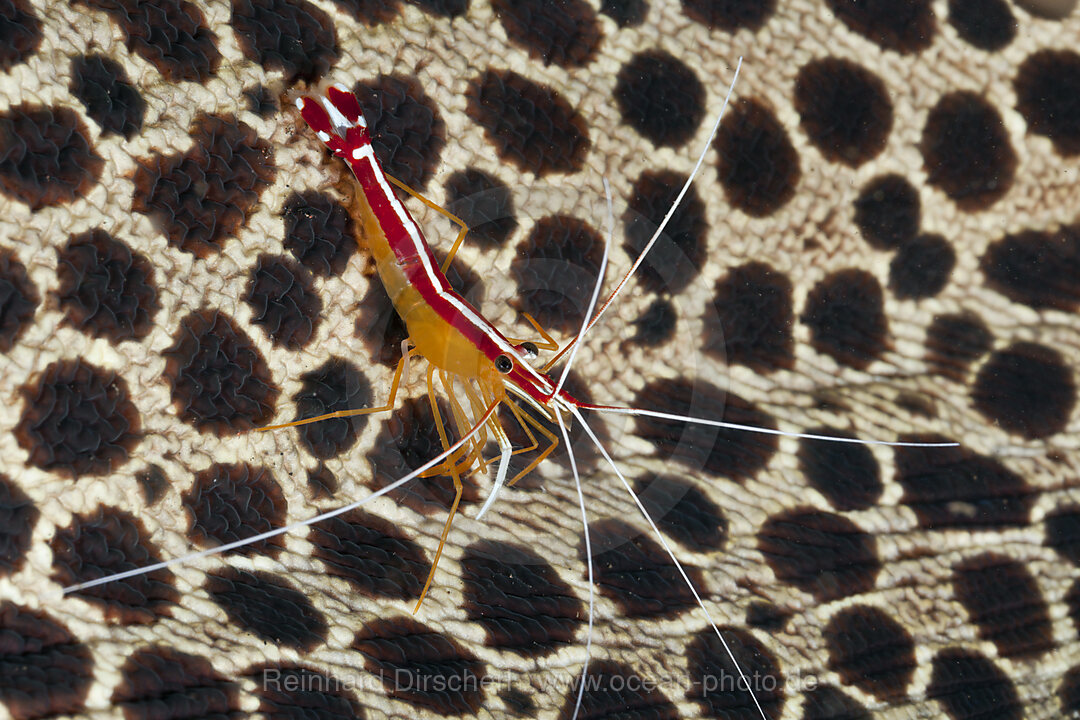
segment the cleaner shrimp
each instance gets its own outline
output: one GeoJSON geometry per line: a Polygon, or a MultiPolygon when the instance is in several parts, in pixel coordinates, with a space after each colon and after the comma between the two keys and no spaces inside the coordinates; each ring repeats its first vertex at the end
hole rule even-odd
{"type": "Polygon", "coordinates": [[[427,391],[444,451],[410,473],[359,500],[300,522],[185,556],[63,588],[68,593],[243,547],[341,515],[420,478],[449,474],[456,493],[426,580],[413,612],[419,610],[432,582],[463,493],[462,477],[476,468],[484,469],[491,463],[483,455],[488,439],[494,439],[500,450],[492,488],[475,518],[480,519],[488,512],[502,489],[530,473],[562,443],[566,447],[577,494],[583,530],[589,592],[585,661],[581,669],[573,718],[581,712],[591,654],[595,605],[595,582],[588,514],[577,461],[568,431],[569,422],[577,422],[639,510],[682,579],[736,671],[740,690],[747,693],[758,716],[770,718],[737,654],[720,629],[688,573],[643,502],[582,412],[644,417],[743,432],[833,442],[918,447],[949,447],[957,443],[889,442],[793,432],[649,410],[585,402],[573,396],[564,386],[583,340],[630,281],[671,220],[698,173],[719,127],[741,69],[741,57],[719,114],[695,166],[666,215],[632,265],[603,303],[598,304],[615,223],[610,190],[606,179],[608,241],[604,244],[599,273],[579,332],[561,350],[532,317],[525,316],[544,340],[540,343],[508,338],[451,287],[444,274],[469,230],[462,222],[382,171],[358,99],[339,84],[329,87],[324,98],[299,97],[295,103],[303,119],[334,155],[348,163],[359,185],[358,210],[367,247],[374,259],[381,282],[409,332],[409,340],[395,369],[386,404],[377,407],[346,410],[259,429],[269,431],[337,418],[391,411],[412,355],[428,361],[427,391]],[[391,185],[395,185],[451,218],[462,228],[442,266],[391,185]],[[495,412],[505,406],[532,444],[516,449],[495,412]],[[452,418],[460,438],[451,443],[437,403],[437,380],[451,402],[452,418]],[[526,467],[507,480],[511,456],[536,450],[546,444],[526,467]],[[558,351],[540,370],[530,365],[541,349],[558,351]],[[558,436],[520,406],[519,401],[558,428],[558,436]],[[561,373],[553,378],[552,368],[565,357],[561,373]],[[455,390],[464,394],[464,403],[454,395],[455,390]]]}

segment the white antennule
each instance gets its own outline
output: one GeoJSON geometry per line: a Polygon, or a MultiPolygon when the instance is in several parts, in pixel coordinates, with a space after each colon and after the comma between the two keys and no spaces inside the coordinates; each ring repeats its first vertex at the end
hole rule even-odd
{"type": "Polygon", "coordinates": [[[274,529],[246,538],[197,552],[138,568],[105,576],[63,588],[62,593],[67,594],[83,590],[115,581],[151,573],[174,565],[185,564],[198,559],[211,556],[249,545],[303,528],[322,521],[344,514],[396,489],[418,477],[431,468],[437,466],[460,449],[482,430],[485,424],[495,413],[498,407],[497,401],[489,407],[483,416],[467,434],[442,453],[407,475],[359,500],[338,508],[292,524],[274,529]]]}
{"type": "Polygon", "coordinates": [[[784,431],[761,427],[654,411],[644,409],[612,406],[589,406],[588,409],[603,413],[651,417],[667,420],[761,434],[843,443],[897,447],[927,447],[931,448],[958,447],[960,442],[915,442],[867,440],[807,433],[784,431]]]}

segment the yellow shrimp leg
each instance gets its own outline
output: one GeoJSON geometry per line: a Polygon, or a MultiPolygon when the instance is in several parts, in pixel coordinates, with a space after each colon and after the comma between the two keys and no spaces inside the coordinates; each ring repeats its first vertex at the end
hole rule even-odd
{"type": "MultiPolygon", "coordinates": [[[[515,414],[519,421],[524,420],[523,427],[526,427],[525,423],[530,424],[540,433],[548,439],[549,445],[522,470],[513,477],[507,484],[508,487],[512,487],[522,478],[532,471],[558,447],[559,443],[558,437],[544,427],[534,418],[519,409],[515,414]]],[[[516,404],[511,402],[512,406],[516,404]]],[[[514,412],[513,406],[511,411],[514,412]]]]}
{"type": "Polygon", "coordinates": [[[393,176],[385,174],[386,178],[393,184],[402,190],[423,203],[427,206],[443,215],[461,228],[449,252],[440,269],[444,275],[469,231],[468,226],[458,217],[439,205],[435,203],[393,176]]]}
{"type": "Polygon", "coordinates": [[[267,426],[256,428],[256,432],[264,432],[308,424],[334,418],[343,418],[392,410],[395,402],[396,396],[402,376],[410,350],[398,362],[392,381],[387,403],[379,407],[344,410],[337,411],[314,417],[281,424],[267,426]]]}
{"type": "MultiPolygon", "coordinates": [[[[558,351],[559,345],[540,325],[530,313],[522,313],[523,316],[543,338],[543,343],[534,343],[538,348],[547,351],[558,351]]],[[[523,339],[506,338],[511,342],[515,344],[523,343],[523,339]]]]}
{"type": "MultiPolygon", "coordinates": [[[[444,548],[452,522],[456,514],[463,492],[463,486],[456,466],[452,466],[449,470],[455,489],[455,497],[446,520],[437,550],[422,591],[413,611],[414,615],[418,612],[430,587],[444,548]]],[[[433,379],[433,372],[428,373],[428,394],[441,443],[445,451],[450,447],[442,417],[439,411],[435,394],[433,379]]],[[[449,456],[446,462],[450,464],[453,456],[449,456]]],[[[470,458],[475,451],[471,450],[469,454],[470,458]]]]}

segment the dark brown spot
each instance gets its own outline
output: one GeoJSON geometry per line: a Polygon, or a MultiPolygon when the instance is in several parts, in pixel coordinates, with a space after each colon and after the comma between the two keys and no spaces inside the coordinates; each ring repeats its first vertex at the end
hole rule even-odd
{"type": "Polygon", "coordinates": [[[876,177],[865,186],[855,202],[854,221],[865,241],[877,250],[895,250],[905,242],[914,239],[919,230],[921,210],[918,191],[901,175],[890,174],[876,177]]]}
{"type": "Polygon", "coordinates": [[[808,508],[796,508],[771,517],[758,533],[758,547],[779,579],[813,595],[820,603],[856,595],[873,590],[881,564],[877,556],[875,539],[845,517],[808,508]]]}
{"type": "Polygon", "coordinates": [[[1011,188],[1018,161],[998,110],[980,95],[960,90],[946,95],[929,111],[920,146],[929,182],[943,191],[963,210],[971,212],[989,208],[1011,188]]]}
{"type": "Polygon", "coordinates": [[[486,674],[486,665],[450,638],[407,616],[373,621],[358,632],[351,647],[364,655],[366,669],[381,679],[388,695],[418,708],[430,710],[441,715],[477,714],[484,703],[485,687],[479,682],[486,674]]]}
{"type": "Polygon", "coordinates": [[[83,644],[64,626],[42,612],[5,602],[0,607],[0,701],[14,720],[33,720],[61,715],[72,715],[83,712],[88,691],[94,679],[93,661],[89,648],[83,644]]]}
{"type": "Polygon", "coordinates": [[[639,672],[632,667],[604,659],[589,663],[579,707],[578,699],[583,678],[578,674],[565,692],[565,697],[558,720],[571,720],[575,718],[632,718],[636,720],[677,720],[683,716],[660,688],[665,684],[639,672]]]}
{"type": "MultiPolygon", "coordinates": [[[[704,468],[707,472],[739,481],[751,478],[767,464],[777,448],[777,440],[775,436],[639,416],[636,421],[636,435],[652,443],[665,462],[676,461],[694,470],[704,468]]],[[[774,429],[776,425],[772,417],[752,404],[735,395],[700,381],[694,384],[681,380],[656,380],[646,386],[636,395],[633,406],[665,413],[774,429]]]]}
{"type": "Polygon", "coordinates": [[[647,511],[666,537],[673,539],[694,552],[715,552],[723,550],[727,539],[728,521],[720,508],[692,483],[670,475],[663,475],[652,479],[642,478],[635,483],[635,491],[647,511]]]}
{"type": "Polygon", "coordinates": [[[255,683],[254,694],[259,701],[258,711],[269,720],[343,720],[347,719],[364,720],[366,714],[351,692],[352,686],[337,677],[327,675],[305,667],[276,664],[268,664],[246,669],[243,674],[255,683]]]}
{"type": "Polygon", "coordinates": [[[590,225],[570,215],[545,216],[537,222],[527,238],[517,246],[514,260],[511,266],[511,275],[517,284],[518,291],[511,305],[521,312],[529,312],[545,329],[571,334],[579,329],[595,284],[603,251],[604,240],[590,225]]]}
{"type": "Polygon", "coordinates": [[[952,315],[936,315],[927,332],[926,346],[928,362],[937,372],[961,381],[965,378],[970,364],[989,351],[993,344],[993,336],[982,320],[974,314],[965,313],[952,315]]]}
{"type": "Polygon", "coordinates": [[[769,719],[783,716],[785,697],[785,679],[778,661],[748,630],[720,625],[718,629],[723,641],[711,627],[700,631],[691,640],[686,650],[687,678],[691,684],[686,695],[687,699],[699,703],[709,717],[737,720],[750,720],[761,717],[762,710],[769,719]],[[762,706],[759,712],[755,699],[762,706]],[[737,663],[731,661],[732,654],[737,663]]]}
{"type": "Polygon", "coordinates": [[[688,17],[712,29],[718,29],[731,33],[744,28],[755,32],[761,28],[776,11],[777,0],[682,0],[684,11],[688,17]]]}
{"type": "MultiPolygon", "coordinates": [[[[340,358],[332,358],[320,367],[301,376],[301,388],[293,397],[296,409],[295,422],[336,412],[362,409],[371,407],[373,397],[369,380],[354,365],[340,358]]],[[[340,455],[354,445],[360,433],[367,425],[368,418],[367,414],[328,419],[300,426],[296,429],[304,446],[316,457],[323,460],[340,455]]]]}
{"type": "MultiPolygon", "coordinates": [[[[193,485],[182,497],[182,502],[191,522],[190,536],[198,546],[208,548],[234,542],[282,526],[287,515],[287,505],[282,492],[270,471],[245,464],[216,464],[196,474],[193,485]]],[[[274,558],[281,550],[284,543],[280,535],[258,543],[241,547],[229,552],[247,555],[268,555],[274,558]]]]}
{"type": "Polygon", "coordinates": [[[372,81],[357,85],[354,90],[362,105],[376,154],[385,171],[416,190],[422,190],[430,179],[446,141],[446,127],[433,102],[415,78],[403,75],[380,75],[372,81]]]}
{"type": "Polygon", "coordinates": [[[801,125],[811,141],[828,160],[856,167],[875,157],[884,149],[893,121],[893,109],[887,88],[879,77],[857,63],[834,57],[828,57],[812,61],[800,68],[795,85],[795,106],[801,117],[801,125]]]}
{"type": "Polygon", "coordinates": [[[668,342],[674,335],[678,321],[678,314],[670,300],[660,298],[653,301],[640,316],[633,321],[635,328],[635,333],[630,342],[647,347],[654,347],[668,342]]]}
{"type": "Polygon", "coordinates": [[[789,610],[767,602],[759,601],[752,601],[748,607],[746,613],[746,622],[748,626],[766,631],[771,634],[778,633],[784,630],[792,616],[793,612],[789,610]]]}
{"type": "Polygon", "coordinates": [[[977,48],[988,51],[997,51],[1007,46],[1015,38],[1017,25],[1016,19],[1005,0],[948,0],[949,20],[961,38],[977,48]]]}
{"type": "Polygon", "coordinates": [[[535,700],[523,689],[507,684],[507,686],[498,693],[499,698],[503,701],[506,706],[508,711],[515,717],[530,718],[534,717],[537,709],[535,700]]]}
{"type": "Polygon", "coordinates": [[[463,15],[467,12],[471,0],[409,0],[410,3],[418,7],[428,13],[441,17],[446,17],[453,18],[463,15]]]}
{"type": "Polygon", "coordinates": [[[665,51],[653,49],[637,54],[619,70],[614,94],[624,122],[658,146],[680,147],[690,139],[700,124],[704,115],[705,88],[693,70],[665,51]]]}
{"type": "Polygon", "coordinates": [[[129,139],[141,129],[145,112],[146,104],[139,92],[131,83],[121,65],[108,57],[96,54],[85,56],[79,56],[72,60],[72,74],[71,91],[85,106],[88,114],[100,127],[103,135],[114,133],[129,139]]]}
{"type": "Polygon", "coordinates": [[[1027,230],[1007,235],[988,246],[980,265],[990,287],[1010,299],[1037,309],[1052,308],[1074,313],[1080,305],[1080,223],[1045,231],[1027,230]]]}
{"type": "Polygon", "coordinates": [[[1007,675],[991,661],[976,651],[956,648],[950,648],[940,652],[934,657],[932,674],[926,690],[927,697],[938,701],[951,720],[1021,720],[1025,715],[1014,685],[1007,675]]]}
{"type": "Polygon", "coordinates": [[[136,479],[142,490],[146,505],[151,506],[157,503],[169,489],[170,483],[164,472],[159,466],[151,464],[146,469],[136,473],[136,479]]]}
{"type": "Polygon", "coordinates": [[[308,539],[315,547],[314,556],[326,566],[326,575],[346,579],[353,590],[367,597],[379,597],[403,600],[418,598],[431,563],[420,546],[406,537],[396,525],[376,516],[355,509],[344,515],[335,517],[312,527],[308,539]]]}
{"type": "Polygon", "coordinates": [[[0,472],[0,576],[14,574],[23,566],[33,530],[40,513],[33,501],[6,475],[0,472]]]}
{"type": "MultiPolygon", "coordinates": [[[[896,449],[897,480],[905,490],[900,501],[910,506],[918,518],[921,527],[939,530],[950,528],[973,529],[995,529],[1012,526],[1025,526],[1029,521],[1029,514],[1036,495],[1024,479],[996,460],[982,456],[963,448],[936,447],[932,448],[902,447],[896,449]]],[[[944,442],[950,439],[934,435],[901,436],[899,440],[909,442],[944,442]]]]}
{"type": "Polygon", "coordinates": [[[638,26],[643,23],[648,11],[648,3],[644,0],[602,0],[600,11],[612,19],[621,28],[638,26]]]}
{"type": "Polygon", "coordinates": [[[358,246],[352,217],[342,205],[328,195],[310,190],[292,194],[285,202],[283,212],[285,231],[284,245],[301,264],[317,276],[327,277],[341,274],[358,246]]]}
{"type": "MultiPolygon", "coordinates": [[[[704,237],[706,229],[704,204],[691,186],[638,272],[638,282],[649,292],[681,293],[700,272],[705,263],[704,237]]],[[[668,171],[646,171],[635,181],[628,207],[623,216],[626,229],[626,239],[623,248],[633,260],[640,255],[672,206],[687,179],[679,173],[668,171]]]]}
{"type": "Polygon", "coordinates": [[[1018,102],[1017,108],[1026,120],[1030,132],[1047,137],[1053,144],[1056,151],[1062,155],[1069,156],[1080,154],[1080,54],[1072,50],[1041,50],[1029,56],[1020,66],[1014,84],[1018,102]]]}
{"type": "Polygon", "coordinates": [[[830,669],[837,672],[845,685],[853,685],[883,702],[903,700],[916,670],[915,645],[911,634],[885,611],[876,607],[855,605],[842,609],[831,618],[823,633],[828,648],[830,669]]]}
{"type": "Polygon", "coordinates": [[[217,48],[217,36],[206,26],[205,17],[197,5],[186,0],[156,0],[152,3],[141,0],[73,0],[93,9],[104,11],[122,31],[127,47],[155,67],[169,82],[192,81],[204,83],[215,74],[222,57],[217,48]]]}
{"type": "Polygon", "coordinates": [[[951,244],[942,236],[935,234],[922,234],[902,244],[890,265],[889,288],[898,299],[920,299],[934,296],[940,293],[947,284],[956,262],[956,254],[951,244]]]}
{"type": "Polygon", "coordinates": [[[1067,505],[1054,510],[1045,518],[1046,528],[1046,537],[1045,544],[1053,549],[1074,564],[1080,566],[1080,507],[1073,505],[1067,505]]]}
{"type": "Polygon", "coordinates": [[[0,113],[0,191],[26,204],[34,211],[46,206],[69,203],[85,195],[97,182],[105,163],[90,143],[87,129],[78,114],[66,107],[51,108],[23,103],[0,113]]]}
{"type": "Polygon", "coordinates": [[[561,579],[549,560],[526,548],[497,541],[481,541],[466,547],[461,563],[461,578],[464,585],[464,608],[468,618],[485,629],[485,645],[529,658],[546,656],[561,648],[575,644],[576,633],[585,619],[585,605],[561,579]]]}
{"type": "Polygon", "coordinates": [[[22,389],[25,407],[14,433],[18,443],[29,455],[29,463],[41,469],[62,473],[77,478],[82,475],[103,475],[125,464],[141,436],[139,414],[131,400],[126,381],[114,372],[102,370],[81,360],[66,360],[51,364],[22,389]]]}
{"type": "Polygon", "coordinates": [[[276,576],[261,571],[251,572],[226,567],[209,575],[206,586],[210,598],[224,610],[231,622],[266,642],[303,652],[309,652],[326,640],[328,629],[325,617],[312,604],[307,596],[276,576]]]}
{"type": "Polygon", "coordinates": [[[337,479],[331,470],[320,462],[317,466],[308,472],[307,481],[308,488],[311,492],[313,497],[317,499],[332,499],[336,495],[338,488],[338,483],[337,479]]]}
{"type": "Polygon", "coordinates": [[[497,178],[473,167],[450,176],[446,183],[448,202],[447,209],[466,223],[470,230],[467,242],[476,244],[485,249],[502,247],[518,226],[510,189],[497,178]]]}
{"type": "MultiPolygon", "coordinates": [[[[63,586],[75,585],[118,573],[141,568],[160,562],[161,558],[149,541],[149,533],[141,521],[129,513],[113,508],[100,508],[96,513],[73,516],[71,524],[58,530],[50,543],[53,556],[53,570],[51,579],[63,586]]],[[[72,592],[71,594],[101,608],[108,622],[126,624],[148,624],[171,614],[171,609],[179,599],[179,594],[173,583],[173,573],[164,567],[155,571],[72,592]]]]}
{"type": "Polygon", "coordinates": [[[288,84],[301,80],[311,83],[323,77],[339,57],[339,50],[333,23],[329,15],[315,5],[304,0],[231,0],[231,21],[241,48],[247,58],[258,63],[267,71],[282,71],[288,84]]]}
{"type": "Polygon", "coordinates": [[[299,350],[306,346],[316,331],[322,312],[322,302],[315,290],[311,275],[306,269],[290,259],[262,253],[257,259],[250,276],[245,301],[252,309],[252,322],[264,329],[274,345],[292,350],[299,350]]]}
{"type": "Polygon", "coordinates": [[[864,706],[833,686],[819,686],[812,692],[808,692],[803,695],[805,699],[802,720],[873,720],[870,712],[864,706]]]}
{"type": "Polygon", "coordinates": [[[530,56],[543,61],[545,65],[553,64],[569,68],[583,67],[592,60],[601,39],[601,32],[594,9],[582,0],[562,0],[556,3],[545,0],[492,0],[492,7],[500,21],[510,41],[526,49],[530,56]]]}
{"type": "Polygon", "coordinates": [[[244,90],[243,95],[247,101],[248,109],[253,113],[262,118],[268,118],[277,113],[279,110],[277,98],[273,94],[271,90],[264,85],[260,84],[244,90]]]}
{"type": "Polygon", "coordinates": [[[194,146],[185,153],[165,156],[157,154],[141,161],[134,175],[135,190],[132,209],[147,215],[172,246],[202,257],[218,251],[226,240],[236,234],[254,210],[263,191],[271,184],[276,173],[270,144],[257,136],[253,129],[231,116],[207,115],[199,113],[190,128],[194,146]]]}
{"type": "MultiPolygon", "coordinates": [[[[592,562],[595,582],[602,595],[609,598],[617,605],[624,616],[637,618],[662,616],[669,616],[696,606],[697,601],[665,550],[649,535],[619,520],[610,518],[593,523],[591,527],[592,562]]],[[[704,594],[708,592],[700,569],[683,562],[683,567],[695,589],[704,594]]],[[[579,547],[579,557],[584,564],[588,561],[583,542],[579,547]]]]}
{"type": "Polygon", "coordinates": [[[988,552],[959,562],[953,568],[953,580],[956,596],[978,629],[980,638],[994,642],[1001,656],[1021,660],[1036,660],[1055,646],[1048,608],[1035,578],[1024,564],[1003,555],[988,552]]]}
{"type": "Polygon", "coordinates": [[[760,373],[768,373],[780,368],[791,368],[794,362],[792,283],[786,275],[761,262],[751,262],[734,268],[717,281],[713,303],[715,314],[705,316],[705,351],[723,361],[747,366],[760,373]]]}
{"type": "Polygon", "coordinates": [[[1037,343],[1020,342],[992,355],[979,371],[972,389],[972,397],[976,408],[999,427],[1028,439],[1044,438],[1064,431],[1076,404],[1077,392],[1076,381],[1071,367],[1057,350],[1037,343]]]}
{"type": "Polygon", "coordinates": [[[866,368],[883,353],[887,345],[888,330],[882,290],[876,278],[868,272],[856,268],[835,272],[823,279],[810,291],[800,320],[810,328],[811,343],[818,352],[832,356],[838,363],[862,370],[866,368]]]}
{"type": "Polygon", "coordinates": [[[749,99],[735,103],[723,120],[714,145],[719,155],[719,176],[729,203],[751,216],[760,217],[768,216],[785,205],[793,196],[800,177],[799,157],[792,144],[785,129],[767,107],[757,100],[749,99]]]}
{"type": "Polygon", "coordinates": [[[213,432],[219,435],[253,429],[268,422],[273,415],[279,389],[272,384],[268,367],[253,343],[227,315],[211,310],[190,313],[181,321],[172,346],[163,352],[167,360],[164,375],[170,384],[172,400],[180,419],[195,426],[199,430],[213,432]]]}
{"type": "Polygon", "coordinates": [[[552,172],[567,173],[580,171],[590,144],[585,121],[566,100],[549,87],[537,84],[513,72],[489,69],[470,83],[467,93],[467,112],[470,118],[484,128],[485,134],[502,160],[513,163],[518,169],[542,176],[552,172]]]}
{"type": "Polygon", "coordinates": [[[936,29],[936,25],[930,0],[826,0],[835,15],[853,31],[867,38],[886,50],[891,50],[904,54],[922,51],[931,45],[936,29]]]}
{"type": "Polygon", "coordinates": [[[25,267],[11,250],[0,247],[0,352],[7,353],[30,324],[40,300],[37,288],[30,279],[25,267]]]}
{"type": "Polygon", "coordinates": [[[40,21],[33,11],[30,4],[24,0],[0,0],[0,72],[8,72],[14,65],[24,62],[37,50],[42,38],[40,21]]]}
{"type": "Polygon", "coordinates": [[[197,714],[202,717],[220,720],[242,720],[239,688],[235,682],[228,680],[216,671],[207,659],[190,655],[166,646],[152,646],[137,650],[125,660],[120,669],[120,682],[113,691],[110,702],[122,710],[125,720],[176,720],[197,714]]]}
{"type": "MultiPolygon", "coordinates": [[[[865,510],[874,506],[880,498],[884,490],[879,463],[866,446],[853,443],[839,443],[805,438],[799,440],[798,460],[800,468],[811,486],[823,494],[834,508],[841,511],[865,510]]],[[[806,430],[810,434],[855,439],[854,435],[848,432],[819,427],[806,430]]]]}
{"type": "Polygon", "coordinates": [[[1064,674],[1057,694],[1061,704],[1061,711],[1064,717],[1072,717],[1080,713],[1080,666],[1074,666],[1064,674]]]}
{"type": "Polygon", "coordinates": [[[103,337],[115,343],[125,340],[138,340],[146,336],[153,327],[153,319],[160,307],[152,265],[146,257],[131,250],[126,244],[115,239],[102,229],[95,229],[70,238],[64,249],[58,249],[58,298],[66,323],[94,337],[103,337]]]}

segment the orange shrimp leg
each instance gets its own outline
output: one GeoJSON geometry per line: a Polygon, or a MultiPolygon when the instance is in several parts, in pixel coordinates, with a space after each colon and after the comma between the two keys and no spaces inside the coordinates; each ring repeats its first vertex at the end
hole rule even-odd
{"type": "MultiPolygon", "coordinates": [[[[523,425],[528,433],[527,425],[531,425],[549,441],[548,446],[522,470],[506,483],[510,487],[533,470],[549,455],[558,447],[559,443],[558,437],[525,412],[518,410],[515,415],[523,425]]],[[[540,445],[534,440],[535,446],[540,445]]]]}
{"type": "Polygon", "coordinates": [[[452,261],[469,231],[468,226],[458,217],[391,175],[383,173],[391,183],[434,210],[443,215],[461,228],[447,256],[443,262],[440,269],[442,273],[446,273],[452,261]]]}
{"type": "MultiPolygon", "coordinates": [[[[413,614],[418,612],[431,585],[445,545],[453,520],[456,515],[463,493],[463,485],[461,481],[457,466],[452,465],[453,456],[449,456],[445,462],[450,465],[448,472],[453,480],[455,491],[455,496],[442,532],[437,550],[422,591],[414,609],[413,614]]],[[[445,452],[450,446],[444,423],[436,399],[432,372],[428,374],[428,395],[439,436],[445,452]]],[[[466,461],[471,464],[477,451],[474,447],[468,454],[466,461]]],[[[442,468],[443,464],[435,467],[442,468]]]]}
{"type": "MultiPolygon", "coordinates": [[[[460,468],[467,468],[473,453],[471,441],[469,447],[461,449],[439,464],[428,469],[421,477],[427,478],[450,474],[460,468]],[[461,460],[464,456],[465,460],[461,460]]],[[[449,442],[438,406],[434,396],[434,374],[437,369],[434,365],[430,365],[427,374],[428,397],[431,403],[431,407],[437,430],[440,437],[440,443],[444,446],[448,446],[449,442]]],[[[486,432],[482,428],[481,432],[486,432]]]]}
{"type": "Polygon", "coordinates": [[[392,410],[394,405],[399,386],[408,357],[412,350],[410,349],[398,362],[392,381],[388,399],[385,405],[379,407],[342,410],[318,416],[275,425],[256,428],[256,432],[264,432],[308,424],[334,418],[343,418],[376,413],[392,410]]]}
{"type": "MultiPolygon", "coordinates": [[[[530,313],[521,313],[524,317],[543,338],[543,343],[533,343],[540,349],[547,351],[558,351],[559,345],[540,325],[530,313]]],[[[523,339],[506,338],[512,343],[517,344],[524,342],[523,339]]]]}

